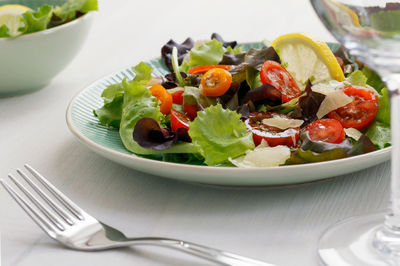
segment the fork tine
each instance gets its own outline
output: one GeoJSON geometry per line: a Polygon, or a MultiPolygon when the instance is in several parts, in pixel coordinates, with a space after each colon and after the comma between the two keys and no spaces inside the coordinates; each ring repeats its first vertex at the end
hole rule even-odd
{"type": "Polygon", "coordinates": [[[63,210],[49,197],[44,193],[42,189],[41,189],[24,173],[19,169],[17,169],[17,173],[37,192],[37,194],[41,196],[58,215],[66,221],[69,225],[73,225],[74,223],[71,216],[63,210]]]}
{"type": "Polygon", "coordinates": [[[29,204],[16,193],[14,189],[9,186],[4,180],[5,179],[0,179],[0,182],[2,185],[10,195],[31,218],[44,232],[52,238],[56,238],[56,232],[54,227],[40,216],[29,204]]]}
{"type": "Polygon", "coordinates": [[[61,221],[50,212],[48,208],[38,201],[32,193],[28,191],[25,187],[10,174],[8,176],[14,183],[29,199],[51,222],[60,230],[64,232],[65,228],[61,223],[61,221]]]}
{"type": "Polygon", "coordinates": [[[38,172],[29,165],[25,163],[25,168],[43,184],[64,206],[80,220],[84,220],[82,213],[84,213],[82,209],[80,208],[67,197],[62,193],[46,179],[38,172]]]}

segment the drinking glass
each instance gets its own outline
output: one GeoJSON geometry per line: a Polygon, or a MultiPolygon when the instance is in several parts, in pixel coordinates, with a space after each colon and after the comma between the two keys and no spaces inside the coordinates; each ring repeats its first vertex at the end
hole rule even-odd
{"type": "Polygon", "coordinates": [[[336,224],[325,231],[318,243],[318,255],[323,265],[369,265],[373,266],[388,265],[400,265],[400,1],[366,0],[310,0],[317,14],[327,28],[339,42],[345,46],[353,56],[378,73],[386,85],[389,92],[391,111],[392,155],[391,166],[391,206],[386,214],[374,214],[350,218],[336,224]]]}

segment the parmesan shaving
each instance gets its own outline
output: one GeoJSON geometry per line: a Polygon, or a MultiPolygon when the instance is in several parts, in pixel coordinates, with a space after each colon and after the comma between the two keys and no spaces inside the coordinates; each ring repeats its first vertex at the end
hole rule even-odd
{"type": "Polygon", "coordinates": [[[327,93],[325,98],[321,104],[319,109],[316,115],[318,119],[320,119],[324,116],[330,112],[346,105],[352,102],[353,100],[354,99],[346,95],[343,91],[339,90],[334,90],[333,92],[327,93]]]}
{"type": "Polygon", "coordinates": [[[293,119],[288,119],[283,117],[275,116],[277,117],[267,118],[262,120],[262,123],[272,127],[275,127],[280,129],[283,130],[290,128],[296,128],[301,126],[304,122],[303,120],[293,119]]]}
{"type": "Polygon", "coordinates": [[[246,155],[239,157],[234,159],[230,158],[229,159],[232,163],[238,167],[242,168],[259,167],[267,167],[278,166],[284,164],[286,160],[290,158],[290,148],[286,146],[266,147],[261,144],[251,151],[248,151],[246,155]]]}
{"type": "Polygon", "coordinates": [[[344,130],[347,136],[348,136],[352,138],[357,141],[361,138],[362,134],[360,131],[354,128],[345,128],[344,130]]]}

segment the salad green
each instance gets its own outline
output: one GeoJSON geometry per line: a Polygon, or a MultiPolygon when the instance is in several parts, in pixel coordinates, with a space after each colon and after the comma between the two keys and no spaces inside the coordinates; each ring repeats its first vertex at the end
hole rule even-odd
{"type": "Polygon", "coordinates": [[[91,11],[99,10],[97,0],[68,0],[62,5],[58,6],[54,6],[46,4],[34,10],[23,6],[19,6],[28,10],[20,15],[20,19],[23,26],[19,27],[17,34],[12,34],[6,24],[0,25],[0,38],[17,37],[21,35],[27,34],[40,31],[60,25],[71,21],[91,11]]]}
{"type": "MultiPolygon", "coordinates": [[[[265,69],[265,62],[273,61],[280,64],[279,56],[271,45],[245,51],[234,42],[227,43],[218,35],[213,34],[213,39],[196,45],[189,37],[182,45],[170,40],[162,49],[162,54],[170,73],[156,80],[152,74],[152,69],[142,62],[131,69],[136,74],[133,80],[124,80],[120,83],[110,85],[101,93],[104,103],[102,107],[93,111],[101,124],[118,130],[124,146],[133,153],[147,158],[180,163],[203,165],[234,166],[236,158],[253,158],[252,151],[268,156],[270,146],[286,147],[283,152],[290,155],[284,164],[312,163],[354,156],[390,146],[390,111],[387,91],[377,74],[366,67],[358,66],[342,48],[337,49],[348,64],[342,69],[352,68],[343,81],[329,80],[316,84],[309,82],[301,94],[283,101],[284,90],[278,89],[278,85],[265,82],[261,74],[265,69]],[[332,120],[330,113],[321,117],[317,115],[320,108],[331,108],[340,114],[346,111],[348,105],[361,115],[363,120],[366,113],[376,112],[371,120],[359,125],[352,120],[354,126],[344,126],[360,132],[361,137],[345,136],[344,129],[337,140],[315,139],[315,130],[312,125],[315,121],[332,120]],[[215,69],[230,78],[228,88],[218,96],[208,96],[204,89],[208,86],[216,89],[224,79],[222,75],[215,80],[207,79],[215,69]],[[344,104],[332,107],[327,99],[336,104],[334,96],[339,93],[348,101],[344,104]],[[369,112],[360,111],[359,102],[370,107],[369,112]],[[343,88],[349,89],[358,95],[344,94],[343,88]],[[159,106],[171,103],[167,112],[159,106]],[[297,126],[286,126],[289,121],[297,126]]],[[[325,133],[317,130],[317,136],[333,135],[338,132],[325,133]]],[[[262,160],[253,165],[262,165],[262,160]]],[[[349,121],[338,121],[344,125],[349,121]]]]}

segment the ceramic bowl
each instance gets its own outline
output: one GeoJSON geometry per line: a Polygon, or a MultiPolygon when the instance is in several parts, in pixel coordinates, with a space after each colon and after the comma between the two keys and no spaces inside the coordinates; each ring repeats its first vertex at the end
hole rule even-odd
{"type": "MultiPolygon", "coordinates": [[[[90,12],[72,21],[62,25],[42,31],[21,36],[13,39],[7,38],[0,38],[0,97],[10,96],[18,94],[30,92],[44,87],[61,71],[68,65],[77,54],[85,40],[88,34],[93,18],[93,12],[90,12]]],[[[32,8],[37,8],[29,4],[29,1],[0,1],[0,5],[7,4],[21,4],[26,5],[32,8]]],[[[35,4],[35,0],[30,3],[35,4]]]]}

